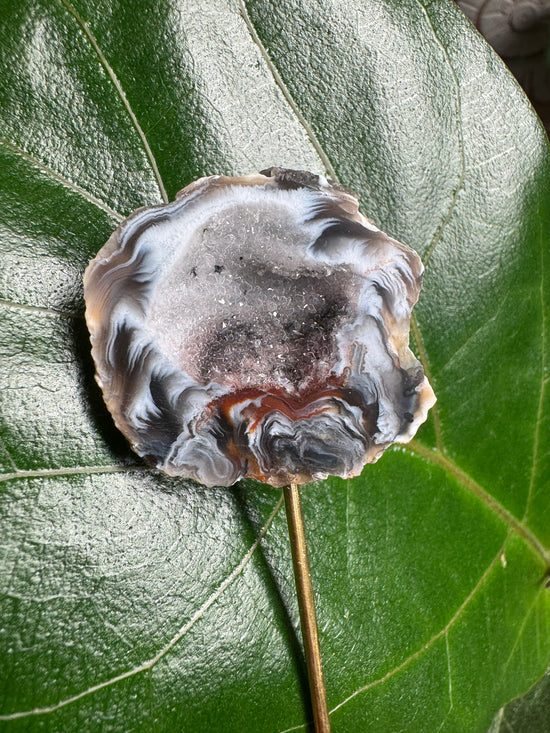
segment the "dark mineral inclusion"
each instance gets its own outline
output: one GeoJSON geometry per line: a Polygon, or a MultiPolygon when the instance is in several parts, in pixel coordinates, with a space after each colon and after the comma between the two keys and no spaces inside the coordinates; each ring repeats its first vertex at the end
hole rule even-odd
{"type": "Polygon", "coordinates": [[[331,475],[350,477],[359,474],[366,462],[374,462],[390,444],[411,439],[436,399],[420,365],[408,348],[410,315],[420,291],[423,265],[414,251],[381,232],[359,212],[357,196],[317,174],[275,168],[259,174],[238,177],[216,176],[201,179],[184,188],[173,203],[138,210],[122,223],[88,267],[84,277],[87,320],[99,384],[116,424],[137,451],[169,474],[191,477],[205,484],[228,486],[248,475],[279,487],[292,481],[304,483],[331,475]]]}

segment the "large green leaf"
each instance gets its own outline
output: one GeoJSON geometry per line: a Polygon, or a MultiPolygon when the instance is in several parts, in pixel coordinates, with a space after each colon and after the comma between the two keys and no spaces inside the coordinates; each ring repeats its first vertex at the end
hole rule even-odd
{"type": "Polygon", "coordinates": [[[385,230],[417,248],[428,266],[414,326],[414,344],[439,395],[438,405],[413,444],[391,451],[355,481],[330,480],[305,489],[304,498],[331,716],[335,732],[486,731],[498,706],[527,690],[542,674],[550,659],[548,568],[550,536],[550,395],[548,391],[548,290],[550,163],[546,139],[524,96],[500,62],[448,1],[393,0],[184,0],[0,0],[0,144],[1,520],[0,724],[6,731],[206,731],[213,733],[303,730],[310,716],[286,528],[278,491],[249,481],[232,490],[207,490],[188,482],[164,478],[141,464],[114,429],[95,384],[83,316],[81,272],[124,214],[169,197],[197,176],[219,172],[248,172],[272,165],[327,171],[361,194],[363,211],[385,230]]]}

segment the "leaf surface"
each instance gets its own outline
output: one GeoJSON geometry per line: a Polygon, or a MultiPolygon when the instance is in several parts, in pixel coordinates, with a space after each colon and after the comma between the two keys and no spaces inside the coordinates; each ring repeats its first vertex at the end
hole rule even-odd
{"type": "Polygon", "coordinates": [[[248,481],[231,490],[209,490],[150,471],[131,453],[109,418],[95,383],[83,313],[81,273],[118,223],[135,208],[173,198],[177,190],[203,174],[249,172],[276,165],[329,173],[361,195],[362,209],[379,227],[418,250],[426,264],[425,284],[413,326],[413,342],[438,395],[437,407],[412,444],[394,449],[353,481],[332,480],[309,486],[303,493],[333,731],[486,732],[497,708],[526,690],[542,675],[550,660],[548,570],[550,534],[550,398],[548,390],[548,291],[550,164],[546,138],[528,103],[508,72],[450,2],[267,0],[100,0],[0,0],[0,26],[3,60],[0,82],[0,548],[0,727],[8,731],[208,731],[212,733],[305,730],[310,715],[285,521],[278,491],[248,481]]]}

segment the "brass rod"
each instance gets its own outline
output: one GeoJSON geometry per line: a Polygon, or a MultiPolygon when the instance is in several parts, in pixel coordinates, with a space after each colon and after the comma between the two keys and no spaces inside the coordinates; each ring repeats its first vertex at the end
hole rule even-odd
{"type": "Polygon", "coordinates": [[[301,623],[302,635],[307,666],[315,729],[316,733],[330,733],[330,724],[318,637],[317,623],[303,519],[300,500],[299,487],[293,483],[283,489],[295,579],[301,623]]]}

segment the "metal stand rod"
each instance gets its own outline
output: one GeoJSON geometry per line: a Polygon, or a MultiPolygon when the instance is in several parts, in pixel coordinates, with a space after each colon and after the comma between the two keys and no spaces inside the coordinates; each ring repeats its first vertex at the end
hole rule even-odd
{"type": "Polygon", "coordinates": [[[316,733],[330,733],[330,725],[318,638],[317,623],[302,512],[298,484],[291,484],[283,488],[294,571],[300,616],[302,633],[308,673],[315,729],[316,733]]]}

